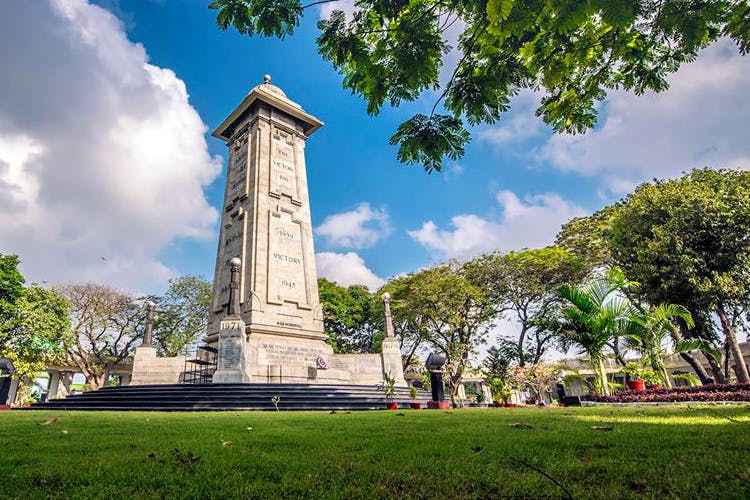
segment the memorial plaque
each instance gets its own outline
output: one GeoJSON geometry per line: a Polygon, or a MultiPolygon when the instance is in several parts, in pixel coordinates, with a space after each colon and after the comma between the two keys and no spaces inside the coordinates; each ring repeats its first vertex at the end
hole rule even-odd
{"type": "Polygon", "coordinates": [[[219,345],[219,349],[218,358],[220,362],[218,368],[228,370],[235,369],[239,369],[241,365],[241,359],[242,349],[240,343],[242,341],[240,332],[234,332],[226,335],[222,335],[222,340],[219,345]]]}
{"type": "Polygon", "coordinates": [[[270,187],[271,192],[287,195],[294,199],[298,199],[296,170],[295,166],[294,147],[283,140],[274,138],[272,142],[271,170],[270,187]]]}
{"type": "Polygon", "coordinates": [[[268,282],[269,300],[280,302],[287,301],[302,304],[308,304],[306,285],[304,255],[302,239],[302,230],[300,222],[294,221],[291,213],[282,211],[277,214],[271,214],[269,224],[268,282]]]}

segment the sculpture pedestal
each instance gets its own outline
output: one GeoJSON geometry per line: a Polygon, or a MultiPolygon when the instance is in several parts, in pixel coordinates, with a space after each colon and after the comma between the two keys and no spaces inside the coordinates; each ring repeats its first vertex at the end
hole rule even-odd
{"type": "Polygon", "coordinates": [[[220,321],[220,327],[218,345],[218,352],[217,369],[213,376],[212,383],[246,383],[250,382],[247,370],[247,358],[246,353],[247,349],[246,330],[245,324],[241,317],[237,316],[228,316],[220,321]]]}
{"type": "Polygon", "coordinates": [[[395,337],[385,337],[382,342],[382,348],[381,355],[383,371],[384,376],[388,375],[395,380],[395,385],[399,387],[406,387],[407,385],[404,377],[403,370],[402,356],[398,341],[395,337]]]}

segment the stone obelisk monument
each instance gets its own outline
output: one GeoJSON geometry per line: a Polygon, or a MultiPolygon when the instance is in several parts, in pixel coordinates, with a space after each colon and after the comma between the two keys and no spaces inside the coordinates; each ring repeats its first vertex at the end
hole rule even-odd
{"type": "MultiPolygon", "coordinates": [[[[263,83],[253,88],[236,108],[212,134],[225,142],[230,150],[213,289],[213,305],[209,320],[207,342],[220,350],[215,382],[377,383],[383,379],[384,361],[380,354],[334,355],[323,331],[322,311],[319,302],[304,151],[307,138],[324,124],[304,111],[300,105],[292,101],[266,76],[263,83]],[[237,332],[244,328],[244,340],[237,332]],[[237,303],[230,304],[231,295],[237,303]],[[238,348],[240,339],[246,342],[238,348]]],[[[400,363],[400,353],[389,356],[388,368],[400,363]]]]}

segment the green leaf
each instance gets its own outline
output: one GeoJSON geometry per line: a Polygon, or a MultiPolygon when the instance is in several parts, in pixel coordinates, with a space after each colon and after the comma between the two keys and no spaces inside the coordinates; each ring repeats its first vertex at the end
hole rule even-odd
{"type": "Polygon", "coordinates": [[[435,115],[429,116],[418,114],[400,125],[397,131],[390,139],[390,145],[399,145],[397,156],[400,161],[408,164],[421,163],[428,173],[441,170],[444,157],[455,160],[462,157],[465,151],[465,146],[470,140],[470,135],[461,122],[454,117],[445,115],[435,115]]]}

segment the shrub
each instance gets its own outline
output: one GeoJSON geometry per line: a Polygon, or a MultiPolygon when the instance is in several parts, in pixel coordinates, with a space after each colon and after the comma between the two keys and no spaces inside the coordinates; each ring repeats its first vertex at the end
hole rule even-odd
{"type": "Polygon", "coordinates": [[[603,396],[592,394],[582,396],[582,400],[597,402],[625,403],[646,402],[658,402],[714,401],[729,401],[750,402],[750,384],[714,384],[705,386],[668,389],[656,389],[644,391],[621,391],[611,396],[603,396]]]}

